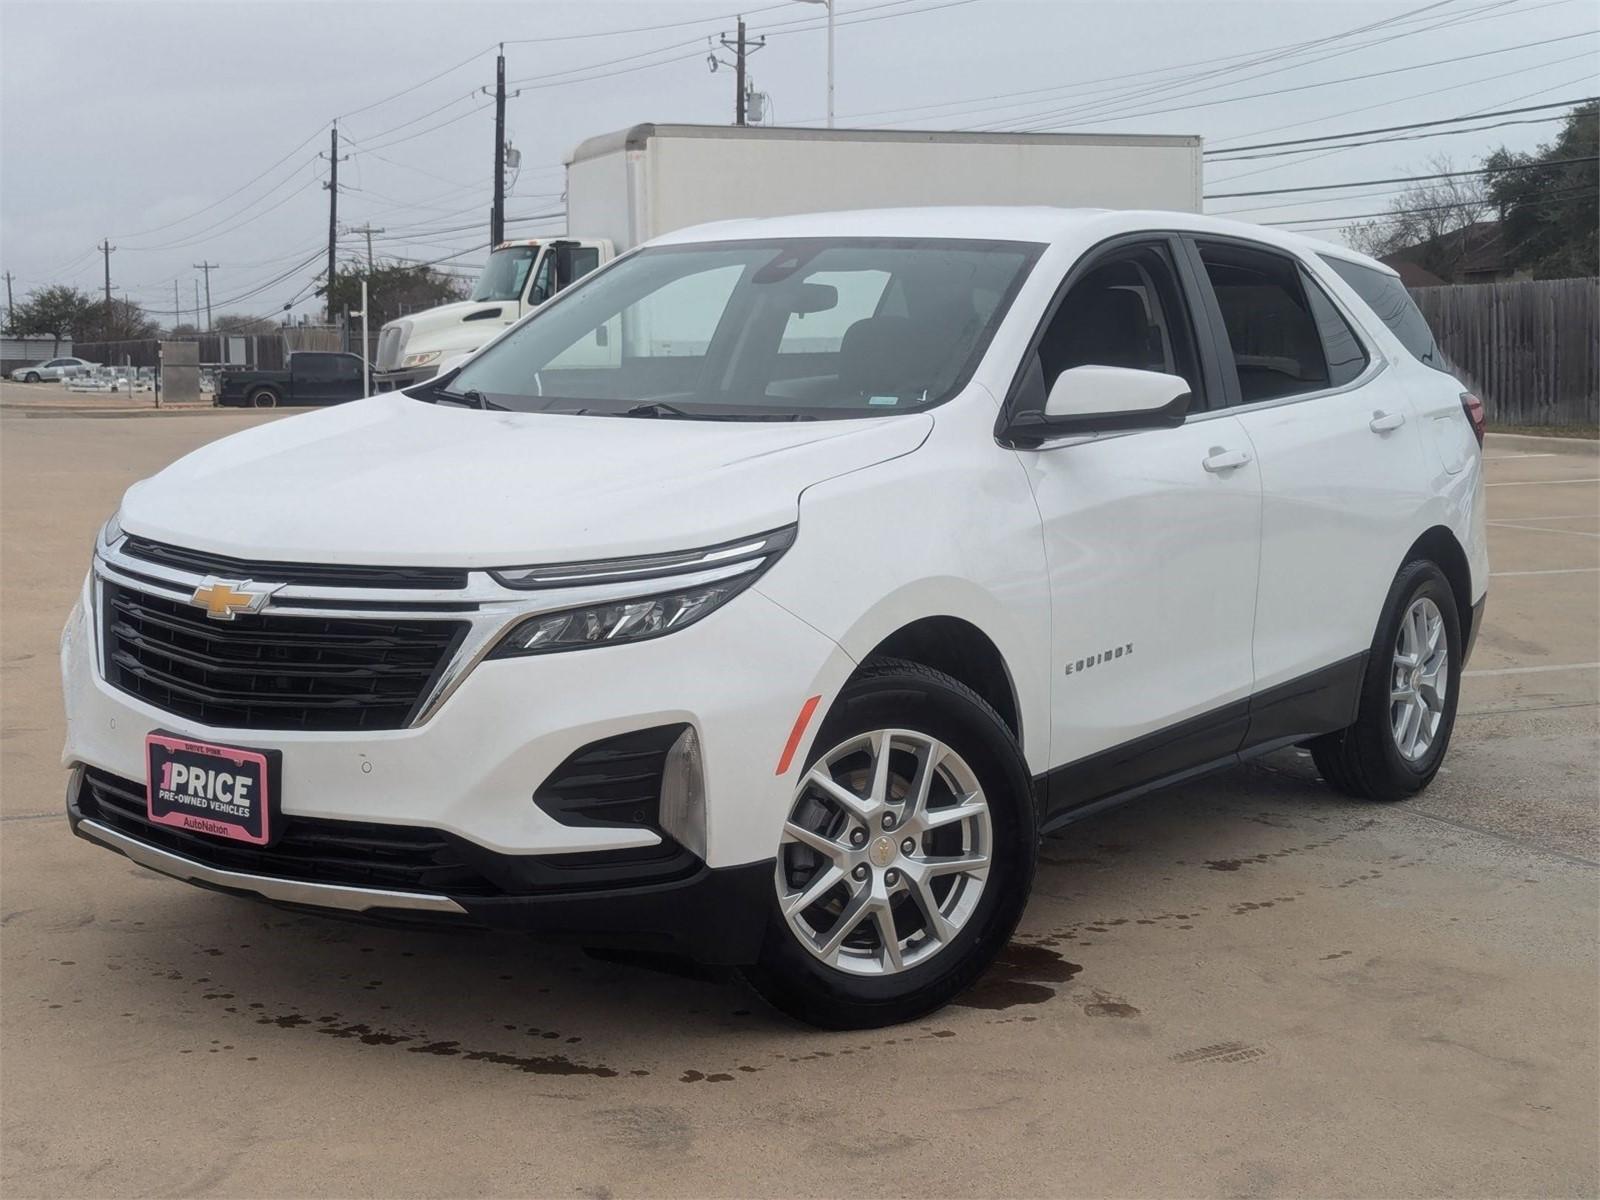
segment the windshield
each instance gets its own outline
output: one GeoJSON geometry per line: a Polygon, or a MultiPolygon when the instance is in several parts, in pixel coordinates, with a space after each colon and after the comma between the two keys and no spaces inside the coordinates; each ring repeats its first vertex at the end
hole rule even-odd
{"type": "Polygon", "coordinates": [[[658,247],[639,251],[563,294],[473,360],[448,385],[449,391],[515,410],[736,419],[791,419],[883,415],[939,404],[966,382],[1041,247],[1032,243],[905,239],[806,239],[658,247]]]}
{"type": "Polygon", "coordinates": [[[517,300],[521,295],[532,263],[539,253],[539,246],[521,246],[496,251],[491,254],[469,299],[473,301],[494,301],[517,300]]]}

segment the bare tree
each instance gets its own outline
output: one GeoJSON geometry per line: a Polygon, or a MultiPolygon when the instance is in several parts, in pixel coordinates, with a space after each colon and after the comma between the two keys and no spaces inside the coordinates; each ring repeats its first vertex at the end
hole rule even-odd
{"type": "MultiPolygon", "coordinates": [[[[1493,236],[1492,230],[1479,227],[1494,213],[1482,174],[1474,174],[1420,181],[1411,185],[1392,199],[1389,214],[1347,226],[1344,232],[1348,244],[1379,259],[1397,254],[1445,279],[1454,279],[1463,264],[1493,236]]],[[[1459,170],[1448,156],[1438,155],[1428,161],[1427,171],[1437,176],[1448,176],[1459,170]]]]}

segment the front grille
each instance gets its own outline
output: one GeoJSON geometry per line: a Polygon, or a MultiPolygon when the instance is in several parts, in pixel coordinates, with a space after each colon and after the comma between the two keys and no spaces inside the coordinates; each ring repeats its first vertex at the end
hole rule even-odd
{"type": "Polygon", "coordinates": [[[409,322],[397,322],[386,324],[380,332],[374,366],[380,371],[392,371],[400,365],[401,353],[409,331],[409,322]]]}
{"type": "Polygon", "coordinates": [[[130,534],[121,548],[130,557],[196,574],[265,581],[278,584],[311,586],[442,590],[466,588],[469,574],[463,569],[419,567],[400,567],[255,561],[179,547],[130,534]]]}
{"type": "Polygon", "coordinates": [[[267,848],[232,842],[148,821],[144,786],[92,768],[86,772],[77,800],[80,813],[135,839],[220,869],[295,880],[359,887],[465,896],[496,896],[503,890],[472,864],[470,849],[453,836],[428,828],[284,816],[279,838],[267,848]]]}
{"type": "Polygon", "coordinates": [[[105,672],[108,683],[165,711],[215,727],[270,730],[369,731],[401,728],[408,724],[452,656],[467,628],[464,622],[243,614],[230,621],[213,621],[197,606],[106,583],[103,591],[105,672]]]}

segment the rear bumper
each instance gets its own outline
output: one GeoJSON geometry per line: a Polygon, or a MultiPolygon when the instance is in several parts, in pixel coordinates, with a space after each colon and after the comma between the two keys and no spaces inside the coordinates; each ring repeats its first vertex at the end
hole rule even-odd
{"type": "Polygon", "coordinates": [[[591,945],[684,954],[704,963],[738,965],[754,962],[759,955],[772,891],[773,864],[769,861],[717,869],[700,864],[688,875],[657,882],[608,886],[590,874],[582,891],[545,890],[523,894],[461,895],[350,885],[284,877],[206,861],[204,851],[188,854],[157,845],[84,812],[79,799],[85,773],[73,770],[67,793],[67,816],[73,832],[82,839],[114,851],[151,870],[203,888],[299,909],[388,923],[514,930],[591,945]]]}

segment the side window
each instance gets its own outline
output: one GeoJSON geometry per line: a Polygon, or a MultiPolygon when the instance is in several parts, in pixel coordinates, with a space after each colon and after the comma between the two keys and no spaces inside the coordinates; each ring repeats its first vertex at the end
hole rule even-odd
{"type": "Polygon", "coordinates": [[[1302,282],[1310,308],[1321,338],[1331,386],[1339,387],[1359,377],[1368,365],[1369,358],[1359,338],[1320,285],[1302,269],[1302,282]]]}
{"type": "Polygon", "coordinates": [[[360,379],[362,374],[360,360],[352,356],[339,355],[330,357],[327,377],[336,381],[355,381],[360,379]]]}
{"type": "Polygon", "coordinates": [[[576,247],[571,252],[571,264],[572,278],[568,282],[574,282],[596,269],[599,264],[599,251],[597,247],[576,247]]]}
{"type": "Polygon", "coordinates": [[[1299,266],[1290,258],[1274,252],[1229,244],[1199,242],[1199,252],[1222,315],[1244,404],[1324,389],[1330,386],[1329,369],[1316,319],[1306,295],[1299,266]]]}
{"type": "Polygon", "coordinates": [[[1163,372],[1185,378],[1193,392],[1192,411],[1206,407],[1190,318],[1167,248],[1159,243],[1114,250],[1073,284],[1050,319],[1039,344],[1036,363],[1029,364],[1024,408],[1041,407],[1057,377],[1068,368],[1086,365],[1107,365],[1163,372]]]}
{"type": "Polygon", "coordinates": [[[1450,369],[1425,319],[1399,278],[1392,274],[1332,256],[1323,256],[1323,260],[1347,283],[1415,358],[1427,365],[1448,373],[1450,369]]]}

